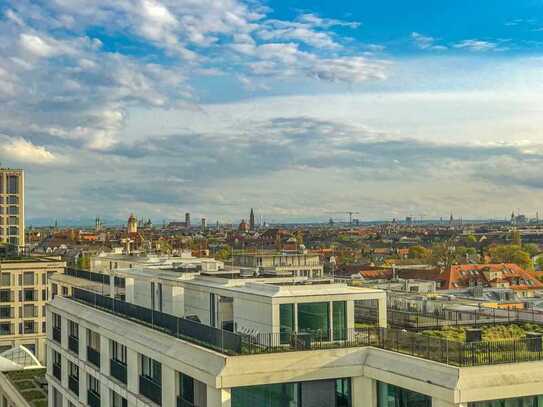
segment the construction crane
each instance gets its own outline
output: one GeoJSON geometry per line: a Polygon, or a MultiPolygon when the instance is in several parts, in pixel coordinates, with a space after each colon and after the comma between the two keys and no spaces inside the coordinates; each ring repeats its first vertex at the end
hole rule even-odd
{"type": "Polygon", "coordinates": [[[337,214],[345,214],[349,216],[349,225],[352,225],[352,215],[358,214],[361,212],[351,211],[340,211],[336,212],[328,212],[326,213],[337,214]]]}

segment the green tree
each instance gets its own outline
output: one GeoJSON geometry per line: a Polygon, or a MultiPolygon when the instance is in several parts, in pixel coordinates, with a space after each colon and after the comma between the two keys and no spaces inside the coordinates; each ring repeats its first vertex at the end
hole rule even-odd
{"type": "Polygon", "coordinates": [[[511,263],[516,264],[524,268],[528,269],[532,269],[531,257],[527,252],[523,250],[521,246],[517,245],[496,245],[490,247],[489,254],[493,263],[511,263]]]}
{"type": "Polygon", "coordinates": [[[231,259],[232,255],[232,250],[230,246],[224,246],[215,254],[215,258],[218,260],[224,261],[228,261],[231,259]]]}
{"type": "Polygon", "coordinates": [[[540,253],[540,249],[538,245],[536,244],[531,243],[527,243],[522,246],[522,249],[526,252],[532,257],[539,253],[540,253]]]}
{"type": "Polygon", "coordinates": [[[511,237],[512,245],[518,246],[522,246],[522,242],[521,235],[519,231],[515,229],[511,231],[511,237]]]}
{"type": "Polygon", "coordinates": [[[428,258],[430,254],[430,250],[427,249],[421,246],[414,246],[409,248],[408,254],[408,258],[411,259],[424,259],[428,258]]]}

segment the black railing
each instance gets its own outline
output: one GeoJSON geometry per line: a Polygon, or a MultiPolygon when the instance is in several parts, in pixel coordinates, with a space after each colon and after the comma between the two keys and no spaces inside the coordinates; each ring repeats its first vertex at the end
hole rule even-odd
{"type": "Polygon", "coordinates": [[[68,386],[71,391],[76,395],[78,396],[79,394],[79,380],[78,378],[73,376],[69,376],[68,379],[68,386]]]}
{"type": "Polygon", "coordinates": [[[52,335],[54,340],[59,343],[61,343],[61,328],[59,327],[53,327],[52,331],[52,335]]]}
{"type": "Polygon", "coordinates": [[[330,332],[278,333],[261,333],[253,335],[244,335],[214,328],[186,319],[173,316],[83,290],[74,288],[73,299],[112,313],[135,322],[141,323],[176,337],[232,355],[267,353],[371,346],[457,366],[471,366],[543,360],[543,353],[538,343],[539,338],[526,338],[493,342],[467,343],[447,340],[413,332],[390,328],[379,328],[353,329],[330,332]]]}
{"type": "Polygon", "coordinates": [[[178,317],[126,302],[115,299],[82,289],[74,288],[72,294],[72,299],[84,303],[138,323],[141,323],[153,328],[181,339],[232,355],[241,353],[241,343],[242,337],[235,333],[208,326],[192,320],[178,317]]]}
{"type": "Polygon", "coordinates": [[[59,380],[60,382],[62,379],[62,369],[60,364],[53,363],[52,367],[53,369],[53,376],[59,380]]]}
{"type": "MultiPolygon", "coordinates": [[[[105,285],[110,285],[110,274],[97,273],[84,270],[75,269],[71,268],[67,268],[64,274],[75,277],[95,282],[101,283],[105,285]]],[[[114,285],[119,288],[125,288],[125,279],[121,277],[114,277],[114,285]]]]}
{"type": "Polygon", "coordinates": [[[125,384],[127,383],[127,365],[115,359],[111,359],[110,362],[110,372],[111,376],[115,378],[125,384]]]}
{"type": "Polygon", "coordinates": [[[91,390],[88,390],[87,395],[87,402],[88,406],[93,407],[100,407],[101,404],[100,395],[91,390]]]}
{"type": "Polygon", "coordinates": [[[156,382],[145,376],[140,375],[139,384],[139,393],[155,403],[161,405],[162,395],[162,389],[160,384],[156,382]]]}
{"type": "Polygon", "coordinates": [[[100,368],[100,352],[90,347],[87,347],[87,360],[93,364],[98,368],[100,368]]]}
{"type": "MultiPolygon", "coordinates": [[[[387,315],[388,325],[392,327],[419,330],[437,329],[447,326],[473,326],[518,323],[532,323],[543,324],[543,313],[532,310],[481,308],[470,310],[460,310],[438,309],[431,312],[424,312],[395,306],[391,307],[389,306],[387,310],[387,315]]],[[[360,304],[356,304],[355,309],[355,321],[375,323],[378,321],[378,313],[376,307],[364,306],[360,304]]]]}
{"type": "Polygon", "coordinates": [[[69,350],[75,353],[75,354],[79,354],[79,339],[76,337],[72,336],[68,336],[68,346],[69,350]]]}

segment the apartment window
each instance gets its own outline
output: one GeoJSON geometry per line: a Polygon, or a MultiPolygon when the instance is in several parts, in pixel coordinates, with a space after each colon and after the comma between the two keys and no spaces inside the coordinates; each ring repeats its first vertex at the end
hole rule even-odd
{"type": "Polygon", "coordinates": [[[96,407],[100,406],[100,384],[98,379],[88,373],[87,377],[88,377],[87,381],[88,385],[87,404],[92,407],[96,407]]]}
{"type": "Polygon", "coordinates": [[[42,273],[41,275],[42,285],[46,285],[47,283],[47,273],[42,273]]]}
{"type": "Polygon", "coordinates": [[[12,298],[11,291],[9,290],[7,290],[3,289],[5,290],[0,290],[0,302],[11,302],[12,298]]]}
{"type": "Polygon", "coordinates": [[[158,384],[162,383],[161,382],[161,364],[153,359],[143,355],[141,357],[141,368],[142,376],[147,378],[158,384]]]}
{"type": "Polygon", "coordinates": [[[126,365],[127,363],[127,350],[126,346],[117,342],[112,340],[112,358],[116,361],[126,365]]]}
{"type": "MultiPolygon", "coordinates": [[[[181,401],[188,405],[194,405],[194,379],[186,374],[179,373],[179,385],[180,397],[181,401]]],[[[183,405],[183,403],[180,404],[183,405]]]]}
{"type": "Polygon", "coordinates": [[[111,390],[111,406],[114,407],[127,407],[127,400],[117,393],[115,391],[111,390]]]}
{"type": "Polygon", "coordinates": [[[15,175],[9,175],[7,178],[7,193],[10,194],[18,194],[19,192],[19,176],[15,175]]]}
{"type": "Polygon", "coordinates": [[[68,295],[68,287],[64,286],[62,286],[62,296],[67,297],[68,295]]]}
{"type": "Polygon", "coordinates": [[[302,303],[298,304],[298,330],[301,332],[311,333],[321,338],[327,338],[329,334],[330,323],[329,306],[329,302],[322,302],[318,303],[302,303]]]}
{"type": "Polygon", "coordinates": [[[8,209],[8,214],[11,215],[18,215],[19,213],[19,208],[16,206],[9,206],[8,209]]]}
{"type": "Polygon", "coordinates": [[[290,340],[290,334],[295,331],[294,320],[294,304],[281,304],[279,309],[280,313],[280,340],[282,344],[288,343],[290,340]]]}
{"type": "Polygon", "coordinates": [[[17,226],[19,224],[19,220],[18,216],[9,216],[8,220],[8,225],[13,226],[17,226]]]}
{"type": "Polygon", "coordinates": [[[54,283],[52,285],[52,299],[56,298],[55,297],[58,293],[58,285],[54,283]]]}
{"type": "Polygon", "coordinates": [[[12,307],[10,306],[0,306],[0,317],[1,319],[12,318],[12,307]]]}
{"type": "Polygon", "coordinates": [[[100,367],[100,338],[99,334],[87,328],[87,360],[91,363],[95,365],[96,367],[100,367]]]}
{"type": "Polygon", "coordinates": [[[11,284],[11,277],[10,273],[1,273],[0,276],[0,285],[3,286],[10,286],[11,284]]]}
{"type": "Polygon", "coordinates": [[[34,285],[34,273],[32,272],[24,272],[23,275],[23,284],[26,285],[34,285]]]}
{"type": "Polygon", "coordinates": [[[406,389],[382,382],[378,382],[378,407],[406,407],[410,406],[425,407],[431,407],[432,402],[430,397],[426,395],[411,391],[406,389]]]}
{"type": "Polygon", "coordinates": [[[53,339],[59,343],[61,343],[61,329],[62,319],[60,315],[53,312],[52,317],[52,324],[53,322],[52,335],[53,339]]]}
{"type": "Polygon", "coordinates": [[[12,333],[12,324],[11,324],[7,322],[3,323],[0,323],[0,335],[11,335],[12,333]]]}
{"type": "Polygon", "coordinates": [[[7,197],[6,203],[10,205],[18,205],[19,203],[19,198],[16,196],[11,196],[7,197]]]}
{"type": "Polygon", "coordinates": [[[46,333],[47,332],[46,329],[46,323],[44,320],[42,323],[42,333],[46,333]]]}
{"type": "Polygon", "coordinates": [[[41,290],[42,294],[42,301],[46,301],[47,299],[47,290],[45,289],[43,289],[41,290]]]}
{"type": "Polygon", "coordinates": [[[68,335],[74,338],[79,338],[79,324],[71,320],[68,320],[68,335]]]}
{"type": "Polygon", "coordinates": [[[36,325],[35,321],[31,320],[32,321],[24,321],[22,325],[23,325],[23,332],[20,332],[26,334],[32,333],[36,333],[36,325]]]}
{"type": "Polygon", "coordinates": [[[62,358],[60,353],[54,350],[52,351],[53,359],[52,367],[53,369],[53,376],[56,378],[60,381],[61,380],[62,364],[62,358]]]}
{"type": "Polygon", "coordinates": [[[24,289],[23,292],[23,301],[36,301],[37,299],[37,290],[29,289],[24,289]]]}
{"type": "Polygon", "coordinates": [[[53,406],[51,407],[61,407],[63,406],[62,401],[63,403],[63,398],[61,393],[54,387],[53,388],[53,406]]]}
{"type": "Polygon", "coordinates": [[[23,306],[23,317],[26,318],[32,318],[37,317],[35,309],[35,306],[31,304],[27,304],[23,306]]]}

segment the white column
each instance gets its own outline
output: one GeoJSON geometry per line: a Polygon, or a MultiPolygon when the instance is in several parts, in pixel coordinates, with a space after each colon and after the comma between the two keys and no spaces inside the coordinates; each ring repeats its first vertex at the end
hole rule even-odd
{"type": "Polygon", "coordinates": [[[177,393],[176,388],[176,371],[169,367],[162,364],[162,406],[175,406],[177,393]]]}
{"type": "Polygon", "coordinates": [[[127,347],[127,385],[128,391],[138,394],[139,392],[139,360],[137,352],[127,347]]]}
{"type": "Polygon", "coordinates": [[[207,407],[231,407],[231,393],[230,389],[217,389],[208,385],[207,388],[207,407]]]}
{"type": "Polygon", "coordinates": [[[62,318],[61,327],[61,344],[62,348],[67,349],[68,347],[68,323],[70,321],[66,318],[62,318]]]}
{"type": "Polygon", "coordinates": [[[79,325],[79,341],[78,339],[79,347],[79,359],[82,360],[87,360],[87,329],[79,325]]]}
{"type": "Polygon", "coordinates": [[[378,299],[378,313],[379,317],[378,319],[379,323],[379,327],[387,327],[387,310],[386,299],[386,295],[383,295],[382,297],[378,299]]]}
{"type": "Polygon", "coordinates": [[[106,376],[110,376],[110,340],[106,337],[100,334],[100,372],[106,376]]]}
{"type": "Polygon", "coordinates": [[[377,386],[376,381],[367,377],[359,376],[351,378],[352,394],[352,407],[377,407],[377,386]]]}
{"type": "Polygon", "coordinates": [[[88,387],[87,380],[87,370],[82,367],[80,364],[79,369],[79,400],[83,405],[87,405],[87,391],[88,387]]]}

